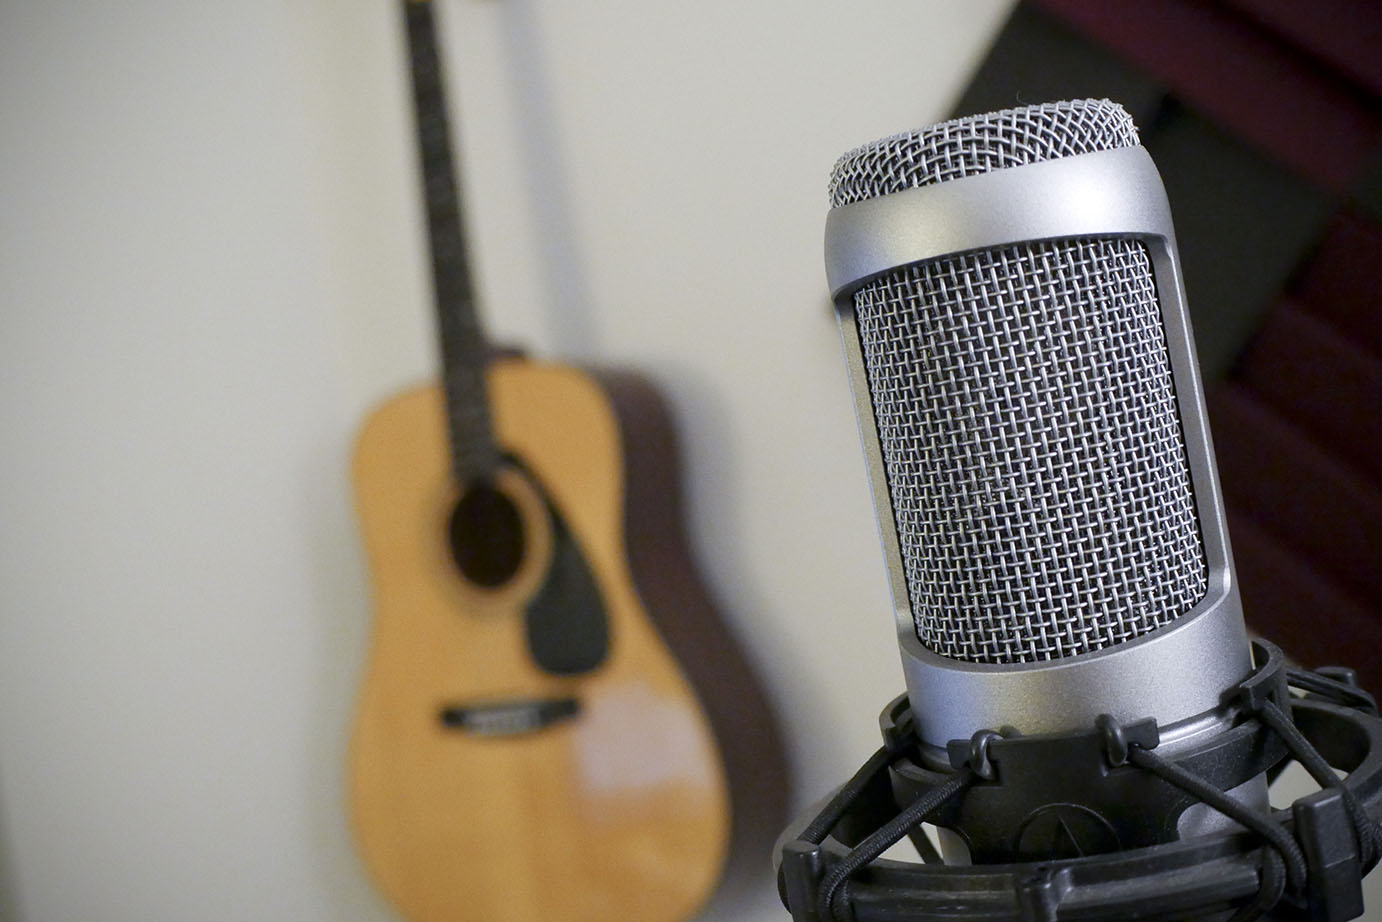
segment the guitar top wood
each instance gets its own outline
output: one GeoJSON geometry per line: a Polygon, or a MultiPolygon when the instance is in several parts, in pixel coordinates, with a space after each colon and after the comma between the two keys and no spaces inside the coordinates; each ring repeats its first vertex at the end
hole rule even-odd
{"type": "Polygon", "coordinates": [[[362,855],[383,890],[412,922],[674,922],[691,918],[715,889],[730,838],[729,796],[719,751],[696,696],[643,608],[629,573],[623,527],[623,461],[618,420],[598,383],[573,368],[505,359],[491,364],[487,377],[497,442],[521,462],[493,479],[518,510],[525,537],[524,560],[511,580],[490,589],[466,581],[449,553],[446,529],[459,495],[450,470],[443,394],[437,386],[406,393],[375,412],[363,429],[353,467],[358,507],[374,580],[377,617],[350,756],[351,815],[362,855]],[[605,660],[591,672],[564,677],[538,667],[524,638],[524,606],[543,581],[554,543],[551,510],[556,511],[580,546],[606,606],[610,646],[605,660]],[[571,710],[532,725],[531,702],[570,702],[571,710]],[[469,723],[444,720],[448,711],[465,711],[469,723]]]}

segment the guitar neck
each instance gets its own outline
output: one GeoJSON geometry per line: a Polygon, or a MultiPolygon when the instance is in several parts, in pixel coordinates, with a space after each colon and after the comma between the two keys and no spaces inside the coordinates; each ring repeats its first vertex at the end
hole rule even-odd
{"type": "Polygon", "coordinates": [[[442,66],[431,2],[404,0],[423,191],[426,209],[435,301],[438,315],[453,475],[461,486],[490,474],[498,465],[500,454],[494,439],[485,376],[489,350],[479,320],[460,207],[460,190],[451,144],[442,66]]]}

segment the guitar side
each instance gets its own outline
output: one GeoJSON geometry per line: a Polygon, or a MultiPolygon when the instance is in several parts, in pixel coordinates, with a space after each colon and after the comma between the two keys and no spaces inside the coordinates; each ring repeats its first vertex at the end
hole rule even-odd
{"type": "Polygon", "coordinates": [[[386,404],[366,422],[355,456],[357,503],[376,593],[376,621],[350,755],[350,805],[357,843],[374,878],[407,918],[419,922],[591,922],[620,919],[672,922],[691,918],[714,890],[725,859],[730,827],[728,791],[720,756],[700,704],[643,608],[629,573],[623,527],[624,482],[619,424],[599,385],[579,371],[561,366],[507,359],[490,365],[488,380],[497,441],[520,459],[530,478],[516,476],[511,491],[530,542],[516,576],[500,588],[468,584],[447,554],[446,528],[458,496],[449,469],[443,397],[438,387],[413,391],[386,404]],[[556,676],[537,667],[524,640],[523,605],[539,585],[552,553],[549,501],[578,540],[605,602],[610,637],[607,658],[593,672],[556,676]],[[488,734],[446,725],[440,715],[453,703],[565,700],[580,702],[575,715],[527,732],[488,734]]]}

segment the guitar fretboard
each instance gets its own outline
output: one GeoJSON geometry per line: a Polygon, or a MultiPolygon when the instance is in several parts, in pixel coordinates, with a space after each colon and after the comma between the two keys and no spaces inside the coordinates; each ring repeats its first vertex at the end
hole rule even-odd
{"type": "Polygon", "coordinates": [[[461,216],[459,186],[452,150],[443,75],[431,3],[406,0],[403,4],[406,18],[423,190],[427,215],[435,299],[438,317],[453,473],[459,485],[467,484],[491,472],[498,464],[500,455],[494,440],[485,379],[488,348],[479,320],[461,216]]]}

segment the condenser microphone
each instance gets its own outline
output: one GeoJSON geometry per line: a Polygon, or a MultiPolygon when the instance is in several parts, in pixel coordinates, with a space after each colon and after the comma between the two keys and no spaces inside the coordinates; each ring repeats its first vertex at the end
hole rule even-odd
{"type": "MultiPolygon", "coordinates": [[[[797,919],[851,918],[873,895],[900,920],[901,888],[943,918],[969,918],[962,907],[984,903],[973,879],[899,883],[883,874],[883,898],[858,878],[889,841],[909,834],[927,856],[922,819],[939,829],[947,863],[1017,867],[1009,900],[1030,904],[1019,919],[1057,919],[1056,906],[1078,887],[1052,869],[1134,849],[1156,849],[1156,895],[1128,887],[1129,871],[1081,904],[1089,919],[1145,910],[1141,896],[1174,915],[1212,891],[1221,910],[1232,905],[1227,871],[1187,884],[1206,857],[1175,848],[1267,829],[1267,771],[1282,762],[1285,744],[1263,723],[1262,708],[1292,712],[1279,655],[1267,644],[1254,649],[1245,630],[1167,196],[1129,113],[1108,100],[1075,100],[963,118],[867,144],[841,157],[830,179],[825,252],[892,591],[906,693],[884,711],[885,748],[810,821],[787,831],[779,858],[784,899],[797,919]]],[[[1278,836],[1267,852],[1236,868],[1238,890],[1302,889],[1306,871],[1301,849],[1278,836]]],[[[1337,793],[1359,823],[1339,822],[1361,850],[1352,868],[1371,861],[1356,798],[1337,793]]]]}
{"type": "Polygon", "coordinates": [[[1124,722],[1155,717],[1164,743],[1230,720],[1220,697],[1252,671],[1166,195],[1129,114],[1108,100],[1081,100],[1014,109],[942,124],[861,147],[838,161],[831,179],[826,251],[892,585],[907,688],[921,741],[940,747],[984,729],[1010,727],[1025,735],[1087,728],[1103,713],[1124,722]]]}

